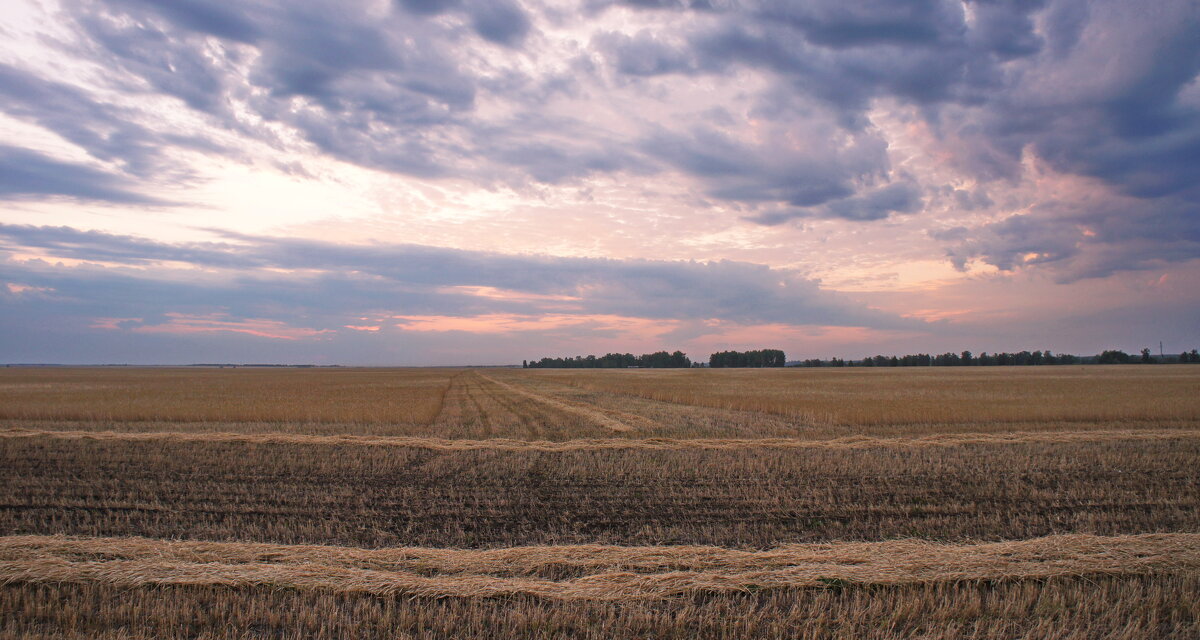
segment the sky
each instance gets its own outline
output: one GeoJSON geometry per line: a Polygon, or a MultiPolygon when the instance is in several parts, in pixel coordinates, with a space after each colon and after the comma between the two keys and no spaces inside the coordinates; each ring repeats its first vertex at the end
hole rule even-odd
{"type": "Polygon", "coordinates": [[[247,362],[383,365],[508,364],[546,356],[683,350],[696,360],[726,349],[781,348],[793,359],[925,352],[1031,350],[1092,354],[1107,348],[1185,350],[1200,347],[1200,5],[1192,0],[952,2],[929,1],[523,0],[111,0],[5,1],[0,26],[0,362],[165,364],[247,362]]]}

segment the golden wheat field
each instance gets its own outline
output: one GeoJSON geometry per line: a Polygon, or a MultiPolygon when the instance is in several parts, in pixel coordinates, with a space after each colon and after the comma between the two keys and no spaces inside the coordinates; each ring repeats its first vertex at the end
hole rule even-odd
{"type": "Polygon", "coordinates": [[[418,369],[238,368],[0,368],[0,420],[10,425],[53,424],[66,428],[156,431],[217,431],[434,437],[438,438],[568,440],[583,438],[816,438],[998,431],[1067,431],[1133,428],[1186,428],[1200,421],[1200,366],[1048,366],[884,369],[556,370],[422,368],[418,369]]]}
{"type": "Polygon", "coordinates": [[[1128,365],[910,369],[611,370],[252,368],[5,368],[0,374],[0,638],[1116,638],[1196,638],[1200,627],[1200,367],[1128,365]]]}

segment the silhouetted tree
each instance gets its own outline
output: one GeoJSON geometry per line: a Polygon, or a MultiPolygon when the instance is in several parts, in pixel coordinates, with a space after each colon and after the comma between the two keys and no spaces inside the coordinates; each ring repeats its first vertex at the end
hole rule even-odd
{"type": "Polygon", "coordinates": [[[731,351],[724,351],[711,354],[709,360],[711,368],[748,367],[783,367],[786,363],[786,355],[782,350],[772,349],[766,349],[743,352],[731,351]]]}
{"type": "Polygon", "coordinates": [[[687,368],[693,366],[690,360],[681,350],[671,353],[662,351],[638,356],[630,354],[609,353],[598,357],[593,355],[564,358],[542,358],[536,361],[523,361],[523,366],[530,368],[620,368],[637,367],[660,368],[687,368]]]}
{"type": "Polygon", "coordinates": [[[1100,364],[1124,364],[1129,363],[1133,360],[1130,355],[1120,350],[1104,350],[1097,358],[1097,362],[1100,364]]]}

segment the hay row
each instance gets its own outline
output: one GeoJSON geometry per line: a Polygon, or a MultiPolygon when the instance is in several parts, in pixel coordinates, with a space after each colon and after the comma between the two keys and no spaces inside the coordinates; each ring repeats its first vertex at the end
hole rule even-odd
{"type": "Polygon", "coordinates": [[[473,440],[391,436],[327,435],[284,433],[191,432],[136,432],[10,428],[0,430],[0,438],[44,437],[71,440],[168,441],[185,442],[236,442],[262,444],[347,445],[401,447],[452,451],[473,450],[564,451],[618,449],[665,450],[707,450],[768,448],[779,449],[839,449],[949,447],[968,445],[1015,444],[1058,444],[1084,442],[1156,441],[1200,438],[1200,429],[1144,429],[940,434],[917,437],[878,437],[858,436],[819,440],[790,438],[734,439],[674,439],[658,438],[636,439],[582,439],[563,441],[533,441],[506,439],[473,440]]]}
{"type": "Polygon", "coordinates": [[[1018,541],[962,545],[906,540],[871,543],[796,544],[758,552],[694,546],[632,547],[591,545],[472,550],[417,548],[367,549],[244,543],[183,542],[137,538],[69,538],[53,536],[14,536],[0,538],[0,583],[98,583],[122,587],[153,585],[206,585],[240,587],[268,587],[433,597],[496,597],[522,594],[564,600],[608,600],[662,598],[697,592],[724,592],[791,587],[819,587],[834,584],[892,585],[973,580],[1005,580],[1097,575],[1138,575],[1200,570],[1200,533],[1119,536],[1063,535],[1018,541]],[[572,566],[592,572],[566,581],[536,577],[536,572],[549,566],[572,566]]]}

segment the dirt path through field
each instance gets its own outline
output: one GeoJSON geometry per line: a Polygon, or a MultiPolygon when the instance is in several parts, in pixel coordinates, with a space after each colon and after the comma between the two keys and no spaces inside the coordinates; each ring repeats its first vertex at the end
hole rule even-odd
{"type": "Polygon", "coordinates": [[[474,370],[465,370],[455,376],[445,395],[440,412],[431,425],[433,433],[440,437],[483,439],[498,437],[521,439],[565,439],[569,433],[579,434],[578,437],[594,437],[607,434],[610,429],[596,424],[571,411],[565,411],[540,401],[509,391],[474,370]]]}
{"type": "Polygon", "coordinates": [[[322,546],[170,541],[144,538],[67,538],[55,536],[0,536],[0,583],[37,582],[100,583],[122,587],[157,585],[200,585],[284,588],[412,596],[497,597],[524,594],[566,600],[614,600],[662,598],[697,592],[731,592],[774,588],[904,584],[974,580],[1042,579],[1069,576],[1181,573],[1200,571],[1200,533],[1179,533],[1118,536],[1062,535],[1016,541],[976,544],[942,544],[912,539],[869,543],[794,544],[765,551],[743,551],[712,547],[682,546],[629,547],[592,545],[574,545],[475,550],[424,548],[367,549],[322,546]],[[541,576],[566,568],[583,574],[560,580],[541,576]]]}
{"type": "Polygon", "coordinates": [[[568,401],[537,393],[526,388],[500,381],[484,374],[479,374],[482,378],[510,392],[585,418],[616,432],[630,432],[636,430],[635,423],[647,420],[630,414],[607,410],[602,410],[578,403],[568,401]]]}

